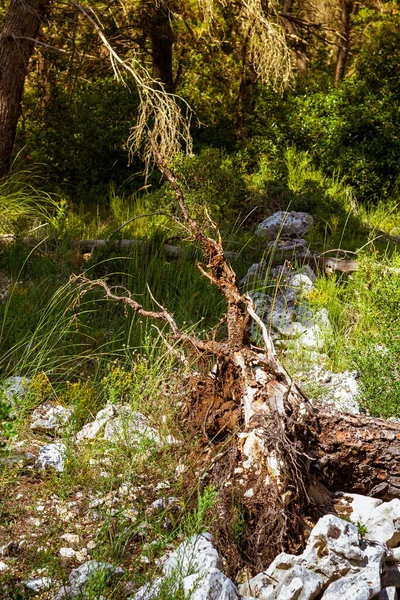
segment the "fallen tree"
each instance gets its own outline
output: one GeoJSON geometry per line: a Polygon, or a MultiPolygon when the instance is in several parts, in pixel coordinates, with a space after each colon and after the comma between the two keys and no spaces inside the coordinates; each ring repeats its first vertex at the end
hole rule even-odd
{"type": "Polygon", "coordinates": [[[265,325],[257,315],[251,297],[240,292],[234,271],[226,261],[220,234],[215,224],[209,219],[210,235],[206,235],[189,212],[180,186],[153,143],[153,151],[159,168],[175,192],[186,228],[200,247],[205,261],[198,265],[201,273],[221,291],[227,303],[226,320],[227,338],[218,342],[212,332],[208,338],[202,339],[181,329],[170,312],[159,304],[157,310],[147,310],[125,291],[121,296],[103,280],[90,280],[83,276],[72,276],[72,282],[81,286],[80,295],[91,289],[100,288],[109,300],[121,303],[145,317],[167,323],[171,337],[165,341],[174,350],[171,340],[182,345],[184,353],[178,357],[186,363],[191,356],[196,359],[196,371],[188,385],[188,399],[184,415],[187,425],[202,434],[207,463],[205,470],[220,490],[220,535],[222,540],[231,542],[235,507],[241,506],[245,517],[243,541],[240,552],[229,543],[231,564],[244,559],[256,570],[264,569],[277,553],[286,547],[294,551],[302,545],[306,528],[312,518],[332,508],[320,505],[329,502],[329,495],[321,493],[318,481],[331,485],[335,489],[371,494],[387,499],[396,495],[400,489],[400,425],[364,416],[355,416],[315,409],[278,359],[265,325]],[[262,332],[263,348],[251,344],[250,325],[255,324],[262,332]],[[210,373],[209,364],[215,364],[210,373]]]}

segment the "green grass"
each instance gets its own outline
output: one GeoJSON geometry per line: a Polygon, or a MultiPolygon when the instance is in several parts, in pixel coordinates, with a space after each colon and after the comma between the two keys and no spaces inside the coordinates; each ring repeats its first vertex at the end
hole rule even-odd
{"type": "MultiPolygon", "coordinates": [[[[4,423],[1,435],[10,445],[9,452],[18,452],[13,434],[29,449],[31,443],[52,441],[46,434],[32,434],[28,423],[33,408],[50,399],[74,409],[71,422],[61,436],[68,449],[64,473],[38,476],[0,461],[0,535],[11,536],[17,523],[29,518],[28,508],[54,496],[61,504],[77,500],[84,514],[94,496],[114,497],[123,482],[135,490],[117,503],[99,507],[99,520],[89,526],[77,517],[84,542],[94,541],[91,558],[123,565],[127,575],[120,581],[108,583],[100,576],[87,591],[87,598],[120,598],[127,579],[138,587],[160,572],[154,561],[186,537],[214,527],[219,491],[203,482],[202,473],[193,474],[189,458],[196,443],[181,427],[180,412],[185,395],[186,371],[166,347],[163,338],[169,332],[103,298],[101,292],[91,291],[80,297],[78,288],[68,282],[70,274],[81,270],[89,278],[105,277],[111,286],[124,286],[146,309],[158,309],[151,296],[173,313],[177,322],[184,329],[205,337],[217,326],[226,306],[221,296],[198,271],[199,252],[186,241],[179,242],[188,251],[175,260],[163,255],[163,244],[183,232],[169,219],[161,215],[136,219],[117,235],[121,237],[136,237],[149,242],[124,254],[112,246],[95,252],[88,263],[79,263],[71,239],[99,237],[106,239],[124,222],[147,211],[168,192],[162,189],[150,198],[124,196],[111,187],[107,210],[87,212],[61,202],[53,213],[53,201],[36,192],[33,187],[7,183],[9,198],[23,198],[18,214],[15,200],[10,200],[5,230],[11,222],[20,233],[48,221],[33,249],[22,239],[0,251],[0,267],[13,281],[7,301],[0,303],[0,378],[19,374],[32,378],[30,389],[20,404],[16,419],[11,422],[7,408],[0,404],[4,423]],[[135,444],[110,444],[100,439],[77,446],[74,435],[109,402],[127,404],[146,415],[162,436],[172,433],[181,444],[158,448],[145,437],[135,444]],[[149,511],[152,500],[167,496],[177,497],[179,510],[149,511]],[[21,490],[27,497],[18,505],[13,500],[21,490]],[[186,466],[183,474],[176,472],[177,463],[186,466]],[[135,507],[137,519],[125,512],[135,507]],[[169,486],[156,490],[159,483],[169,486]]],[[[400,220],[397,202],[361,211],[356,206],[351,188],[339,177],[329,178],[316,168],[306,154],[290,149],[286,157],[283,195],[273,198],[272,171],[263,163],[253,178],[234,180],[235,199],[240,200],[240,185],[247,185],[246,209],[257,211],[250,203],[266,197],[272,202],[266,205],[264,219],[275,208],[313,211],[316,222],[309,239],[313,251],[336,247],[360,251],[360,269],[352,278],[320,275],[308,300],[313,310],[327,308],[334,332],[325,349],[331,370],[357,369],[361,372],[363,407],[373,415],[400,417],[400,275],[400,259],[397,249],[383,240],[372,241],[378,228],[396,235],[400,220]]],[[[21,557],[21,569],[27,579],[32,569],[46,567],[49,574],[61,581],[67,569],[58,553],[61,531],[74,531],[74,521],[67,524],[55,515],[27,553],[21,557]]],[[[234,264],[240,278],[252,263],[264,257],[270,269],[277,258],[264,252],[260,241],[252,237],[248,219],[238,216],[235,224],[225,228],[224,236],[240,256],[234,264]]],[[[192,202],[213,192],[211,207],[223,216],[216,192],[227,183],[227,166],[223,164],[215,190],[210,178],[202,189],[203,170],[190,189],[192,202]]],[[[232,489],[232,535],[239,549],[244,536],[244,510],[232,489]]],[[[161,592],[160,598],[181,598],[177,573],[161,592]]],[[[12,590],[7,598],[19,598],[21,582],[9,577],[12,590]]],[[[257,288],[272,295],[278,291],[266,279],[257,288]]],[[[297,365],[306,364],[307,356],[294,356],[297,365]]],[[[281,349],[281,356],[290,365],[289,356],[281,349]]],[[[216,335],[224,336],[223,326],[216,335]]],[[[324,394],[317,388],[312,395],[324,394]]]]}

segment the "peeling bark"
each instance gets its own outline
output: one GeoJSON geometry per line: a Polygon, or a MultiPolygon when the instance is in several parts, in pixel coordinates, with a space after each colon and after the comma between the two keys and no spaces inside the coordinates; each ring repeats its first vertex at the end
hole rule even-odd
{"type": "Polygon", "coordinates": [[[400,424],[362,415],[353,415],[340,413],[320,412],[318,418],[320,430],[316,443],[317,469],[317,477],[332,488],[338,490],[376,496],[384,500],[400,497],[400,424]]]}

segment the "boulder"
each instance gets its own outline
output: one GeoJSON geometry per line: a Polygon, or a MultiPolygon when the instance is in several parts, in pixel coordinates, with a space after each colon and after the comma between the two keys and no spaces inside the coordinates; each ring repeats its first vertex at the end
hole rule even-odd
{"type": "Polygon", "coordinates": [[[240,596],[237,588],[230,579],[223,574],[219,569],[214,568],[210,568],[203,577],[197,573],[189,576],[183,579],[183,585],[185,596],[191,600],[240,600],[240,596]]]}
{"type": "Polygon", "coordinates": [[[326,548],[330,554],[335,554],[347,559],[361,561],[366,557],[360,546],[360,541],[358,527],[333,515],[329,514],[321,518],[311,532],[308,542],[306,550],[303,555],[306,556],[308,552],[316,550],[317,556],[322,556],[326,548]]]}
{"type": "Polygon", "coordinates": [[[388,502],[383,503],[373,509],[368,516],[363,522],[367,530],[365,535],[366,539],[373,540],[392,548],[396,546],[400,543],[400,500],[396,498],[388,502]]]}
{"type": "Polygon", "coordinates": [[[266,219],[257,226],[255,233],[268,239],[273,240],[277,238],[302,238],[309,230],[313,223],[313,219],[311,215],[303,212],[293,212],[280,211],[275,213],[266,219]]]}
{"type": "Polygon", "coordinates": [[[132,600],[154,600],[159,597],[160,590],[168,589],[168,593],[173,595],[179,587],[183,587],[186,597],[192,600],[239,600],[240,596],[237,587],[221,572],[222,566],[220,558],[213,544],[213,539],[210,533],[205,533],[200,535],[196,535],[184,541],[163,563],[163,575],[142,587],[132,598],[132,600]]]}
{"type": "Polygon", "coordinates": [[[357,494],[339,492],[335,495],[340,498],[340,505],[337,510],[345,510],[346,514],[354,524],[360,523],[363,524],[368,518],[374,509],[382,504],[382,500],[357,494]]]}

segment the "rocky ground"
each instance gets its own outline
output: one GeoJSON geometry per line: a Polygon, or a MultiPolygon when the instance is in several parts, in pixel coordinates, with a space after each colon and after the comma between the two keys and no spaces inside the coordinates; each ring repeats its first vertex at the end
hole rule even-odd
{"type": "MultiPolygon", "coordinates": [[[[307,546],[300,555],[281,553],[266,570],[252,577],[244,570],[233,580],[224,575],[224,562],[217,550],[211,533],[178,534],[160,550],[152,519],[156,515],[157,526],[167,531],[184,508],[175,491],[189,463],[181,451],[183,441],[126,404],[110,402],[77,432],[71,434],[69,427],[73,414],[72,409],[53,401],[46,401],[30,412],[25,437],[12,443],[5,467],[13,478],[12,491],[3,501],[7,523],[0,524],[0,576],[4,583],[4,598],[13,598],[9,582],[20,581],[17,598],[33,595],[48,600],[67,598],[129,598],[139,600],[191,598],[195,600],[224,600],[260,598],[266,600],[367,600],[374,598],[395,600],[400,583],[400,499],[387,502],[347,493],[337,493],[331,513],[324,516],[310,528],[307,546]],[[64,496],[54,492],[53,478],[64,477],[73,458],[92,451],[79,486],[66,486],[64,496]],[[99,535],[111,535],[116,518],[123,533],[120,543],[124,545],[124,560],[102,560],[99,551],[99,535]],[[140,447],[142,458],[133,482],[119,473],[117,448],[132,454],[140,447]],[[172,456],[173,467],[166,477],[146,477],[146,456],[157,456],[162,469],[161,457],[172,456]],[[97,592],[95,582],[109,582],[114,592],[109,597],[97,592]],[[54,556],[64,565],[63,575],[51,566],[54,556]],[[103,480],[96,493],[86,482],[103,480]],[[140,588],[135,573],[142,572],[140,588]]],[[[277,213],[259,225],[258,231],[282,259],[282,264],[272,268],[262,262],[251,266],[241,285],[248,285],[258,313],[269,329],[276,345],[295,357],[301,355],[303,368],[292,374],[296,381],[319,392],[309,398],[314,403],[327,403],[338,410],[357,414],[359,410],[359,373],[329,371],[325,350],[332,334],[332,327],[326,309],[314,310],[306,298],[314,290],[315,274],[308,264],[294,266],[293,251],[299,260],[311,254],[304,237],[313,221],[306,213],[277,213]],[[259,291],[257,282],[270,281],[270,293],[259,291]]],[[[16,377],[4,382],[3,393],[15,410],[29,387],[29,381],[16,377]]]]}

